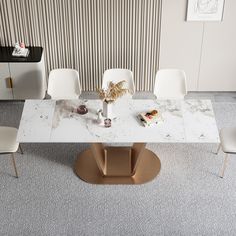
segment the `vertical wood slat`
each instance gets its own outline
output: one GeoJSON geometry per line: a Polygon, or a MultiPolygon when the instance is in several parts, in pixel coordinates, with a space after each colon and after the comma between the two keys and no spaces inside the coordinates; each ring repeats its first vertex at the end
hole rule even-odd
{"type": "Polygon", "coordinates": [[[140,91],[153,89],[155,75],[158,68],[159,58],[161,0],[0,0],[0,45],[12,46],[17,41],[23,41],[28,45],[37,46],[43,46],[45,50],[46,67],[47,73],[54,68],[74,68],[79,71],[81,81],[83,90],[94,90],[101,85],[103,72],[107,69],[115,67],[131,69],[134,74],[136,89],[140,91]]]}

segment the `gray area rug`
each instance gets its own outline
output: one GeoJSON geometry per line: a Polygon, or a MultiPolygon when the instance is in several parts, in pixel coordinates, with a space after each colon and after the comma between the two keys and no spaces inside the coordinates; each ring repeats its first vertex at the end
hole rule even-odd
{"type": "MultiPolygon", "coordinates": [[[[223,154],[221,153],[217,156],[211,152],[217,148],[214,144],[148,144],[148,147],[158,155],[163,165],[159,176],[151,182],[143,185],[134,186],[124,185],[111,185],[107,186],[87,184],[79,179],[73,172],[73,166],[77,153],[88,147],[88,144],[23,144],[24,155],[16,154],[19,179],[13,177],[14,171],[11,163],[11,159],[7,156],[0,156],[0,235],[58,235],[190,235],[236,235],[236,158],[232,154],[223,180],[217,176],[223,162],[223,154]]],[[[220,101],[213,104],[219,128],[226,126],[235,126],[236,108],[236,102],[224,102],[220,101]]],[[[23,106],[21,102],[0,102],[0,125],[7,125],[18,126],[23,106]]]]}

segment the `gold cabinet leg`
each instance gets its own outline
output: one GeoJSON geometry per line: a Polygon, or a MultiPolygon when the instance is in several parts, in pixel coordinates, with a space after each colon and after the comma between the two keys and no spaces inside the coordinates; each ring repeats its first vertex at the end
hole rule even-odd
{"type": "Polygon", "coordinates": [[[228,160],[228,155],[226,152],[223,165],[220,175],[221,178],[225,177],[224,176],[224,174],[228,160]]]}
{"type": "Polygon", "coordinates": [[[14,154],[15,153],[11,153],[13,165],[14,167],[16,178],[18,178],[18,174],[15,161],[14,154]]]}

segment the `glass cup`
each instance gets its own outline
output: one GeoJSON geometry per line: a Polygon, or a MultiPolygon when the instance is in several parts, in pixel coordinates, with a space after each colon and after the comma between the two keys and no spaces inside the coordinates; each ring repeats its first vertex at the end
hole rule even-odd
{"type": "Polygon", "coordinates": [[[111,127],[111,119],[107,118],[104,120],[104,126],[107,128],[111,127]]]}

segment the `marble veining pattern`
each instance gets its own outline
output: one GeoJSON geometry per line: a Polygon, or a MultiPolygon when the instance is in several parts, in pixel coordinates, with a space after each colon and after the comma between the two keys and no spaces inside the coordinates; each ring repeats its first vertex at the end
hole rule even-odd
{"type": "Polygon", "coordinates": [[[219,130],[215,129],[216,125],[213,109],[211,102],[208,100],[186,100],[183,104],[183,115],[184,123],[186,138],[188,140],[192,140],[192,142],[201,142],[201,140],[208,140],[208,142],[213,142],[215,141],[215,137],[218,137],[218,131],[219,130]]]}
{"type": "Polygon", "coordinates": [[[43,100],[26,100],[19,131],[18,141],[23,142],[91,142],[107,142],[111,143],[134,142],[149,142],[156,143],[160,142],[173,143],[177,142],[182,143],[186,142],[193,143],[197,142],[202,143],[208,142],[215,143],[219,143],[219,137],[213,110],[210,100],[194,100],[194,99],[182,101],[164,100],[148,100],[130,99],[119,99],[114,105],[114,113],[117,117],[112,120],[112,127],[106,128],[101,124],[97,124],[97,111],[102,108],[102,102],[99,100],[67,100],[63,101],[43,100]],[[149,111],[156,108],[162,115],[163,121],[156,125],[149,127],[144,127],[138,122],[137,115],[141,112],[149,111]],[[88,113],[84,115],[80,115],[76,112],[76,108],[81,104],[85,104],[88,109],[88,113]]]}
{"type": "Polygon", "coordinates": [[[17,140],[22,140],[25,142],[36,142],[33,140],[42,140],[38,142],[50,142],[50,135],[52,127],[52,123],[54,114],[55,105],[56,101],[52,100],[27,100],[24,107],[20,123],[20,126],[18,132],[17,140]]]}

